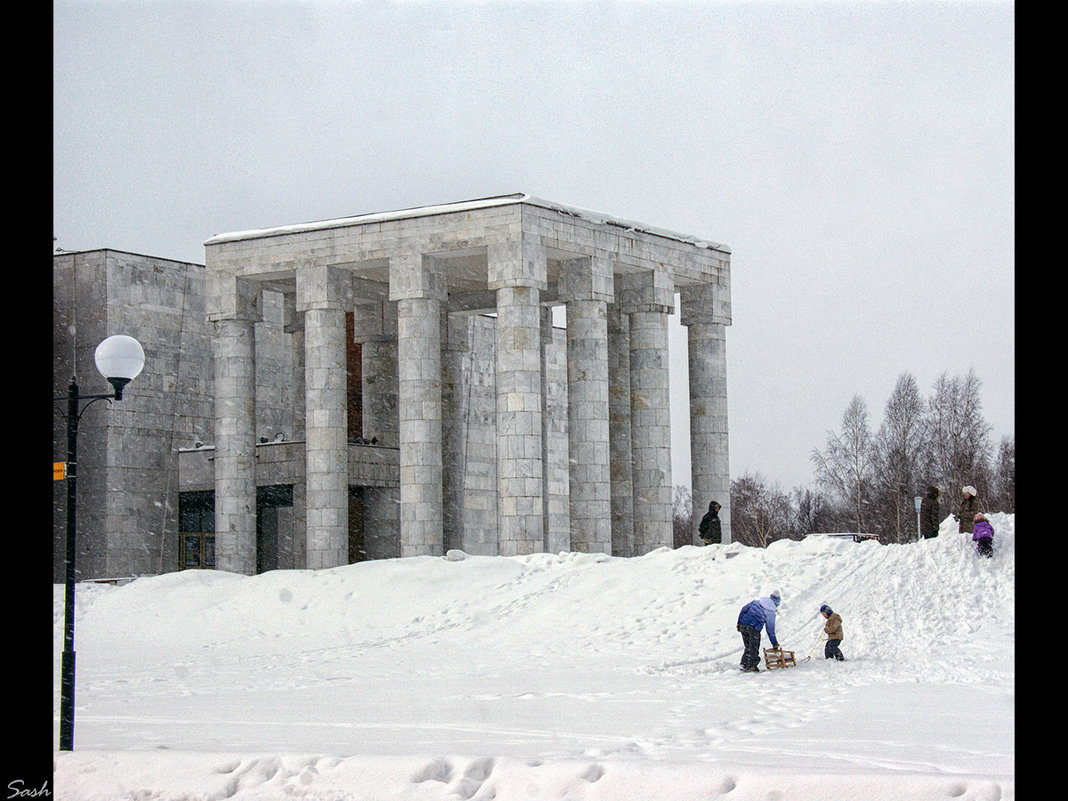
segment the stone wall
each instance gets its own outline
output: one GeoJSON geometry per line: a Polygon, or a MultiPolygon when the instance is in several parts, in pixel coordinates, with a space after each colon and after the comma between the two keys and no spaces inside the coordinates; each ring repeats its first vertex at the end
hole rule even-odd
{"type": "MultiPolygon", "coordinates": [[[[65,396],[71,376],[76,375],[81,395],[106,393],[110,387],[94,366],[95,347],[108,336],[125,333],[139,340],[146,354],[145,370],[125,389],[122,402],[96,401],[82,413],[78,439],[78,539],[77,572],[79,580],[154,574],[178,569],[179,450],[214,441],[214,379],[210,324],[205,320],[205,271],[201,265],[105,249],[53,256],[53,397],[65,396]]],[[[292,347],[283,329],[282,294],[264,292],[264,320],[256,326],[257,431],[267,439],[293,428],[292,347]]],[[[53,572],[55,581],[63,581],[66,528],[66,482],[56,481],[54,488],[53,539],[53,572]]],[[[58,412],[54,417],[53,449],[55,462],[66,459],[65,422],[58,412]]]]}
{"type": "MultiPolygon", "coordinates": [[[[64,395],[71,373],[77,374],[80,394],[100,394],[110,389],[92,361],[95,348],[105,337],[122,333],[138,338],[146,354],[146,369],[125,389],[122,402],[98,401],[83,411],[78,436],[78,579],[154,574],[177,566],[178,446],[212,438],[211,377],[202,368],[211,364],[210,343],[204,319],[204,268],[198,265],[109,250],[82,252],[54,256],[54,335],[53,368],[55,396],[64,395]]],[[[66,519],[64,482],[55,482],[54,539],[54,577],[62,580],[66,519]]],[[[53,451],[57,462],[65,459],[65,422],[56,415],[53,451]]]]}

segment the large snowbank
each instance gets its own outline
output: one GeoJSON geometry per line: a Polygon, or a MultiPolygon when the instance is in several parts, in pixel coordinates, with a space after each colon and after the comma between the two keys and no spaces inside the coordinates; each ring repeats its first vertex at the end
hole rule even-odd
{"type": "MultiPolygon", "coordinates": [[[[818,537],[754,550],[737,544],[659,551],[634,559],[575,554],[382,560],[323,571],[278,571],[252,577],[216,572],[186,572],[136,580],[124,586],[81,584],[76,592],[77,710],[74,752],[55,752],[55,797],[69,801],[267,799],[579,799],[611,801],[714,799],[1006,799],[1014,797],[1015,516],[994,513],[996,556],[984,561],[947,518],[937,539],[893,547],[818,537]],[[742,645],[734,624],[742,603],[781,588],[778,638],[801,662],[797,667],[751,675],[737,670],[742,645]],[[822,659],[820,603],[827,602],[844,617],[846,663],[822,659]]],[[[54,588],[55,709],[59,708],[63,587],[54,588]]]]}

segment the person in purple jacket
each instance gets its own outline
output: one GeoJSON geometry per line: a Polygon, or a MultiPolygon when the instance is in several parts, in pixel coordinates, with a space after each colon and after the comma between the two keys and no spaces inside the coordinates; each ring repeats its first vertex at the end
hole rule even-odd
{"type": "Polygon", "coordinates": [[[742,607],[737,622],[737,630],[741,633],[744,649],[741,661],[741,669],[746,672],[759,672],[759,650],[761,639],[761,629],[766,628],[772,647],[779,647],[775,632],[775,620],[777,608],[781,602],[780,590],[773,590],[769,596],[756,599],[742,607]]]}
{"type": "Polygon", "coordinates": [[[988,558],[993,557],[993,542],[994,530],[992,526],[982,513],[978,513],[974,516],[973,539],[976,543],[977,553],[981,556],[988,558]]]}

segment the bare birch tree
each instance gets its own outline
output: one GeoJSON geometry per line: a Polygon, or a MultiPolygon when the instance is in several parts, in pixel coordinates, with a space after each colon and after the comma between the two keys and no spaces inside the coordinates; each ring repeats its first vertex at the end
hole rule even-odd
{"type": "Polygon", "coordinates": [[[789,538],[793,532],[790,498],[776,486],[767,486],[761,476],[746,473],[741,478],[731,482],[730,500],[731,506],[731,524],[732,540],[753,547],[765,547],[773,541],[789,538]]]}
{"type": "Polygon", "coordinates": [[[1002,437],[994,469],[993,487],[991,493],[991,511],[1000,511],[1014,514],[1015,510],[1015,437],[1002,437]]]}
{"type": "Polygon", "coordinates": [[[856,532],[863,532],[869,522],[868,518],[874,451],[874,445],[868,422],[869,417],[865,402],[859,395],[855,395],[843,415],[841,433],[829,432],[825,452],[814,450],[811,456],[815,466],[815,475],[818,486],[840,499],[851,511],[856,532]]]}
{"type": "Polygon", "coordinates": [[[838,530],[838,514],[824,495],[813,491],[808,488],[796,487],[791,494],[791,502],[793,507],[794,517],[793,522],[794,530],[792,538],[797,539],[802,539],[809,534],[832,532],[838,530]]]}
{"type": "Polygon", "coordinates": [[[915,379],[910,373],[904,373],[899,378],[885,408],[884,419],[875,438],[873,457],[873,528],[883,542],[906,542],[914,540],[916,535],[916,517],[914,497],[922,494],[930,480],[924,478],[924,462],[928,449],[926,443],[926,422],[924,418],[924,402],[915,379]]]}
{"type": "Polygon", "coordinates": [[[927,415],[934,468],[940,479],[940,485],[950,497],[957,497],[963,487],[970,484],[985,492],[989,487],[991,445],[990,440],[991,427],[982,416],[979,391],[982,384],[972,369],[966,376],[949,378],[944,372],[936,382],[933,393],[927,405],[927,415]]]}

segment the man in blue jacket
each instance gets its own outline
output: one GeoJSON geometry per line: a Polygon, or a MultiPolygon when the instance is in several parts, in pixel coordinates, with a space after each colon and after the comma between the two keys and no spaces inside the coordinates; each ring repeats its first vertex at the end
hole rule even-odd
{"type": "Polygon", "coordinates": [[[761,639],[761,630],[766,627],[769,638],[773,647],[779,647],[775,632],[775,620],[777,607],[781,602],[780,590],[773,590],[769,596],[756,599],[743,606],[738,617],[737,628],[743,638],[744,650],[741,662],[741,669],[746,672],[759,672],[759,651],[761,639]]]}

